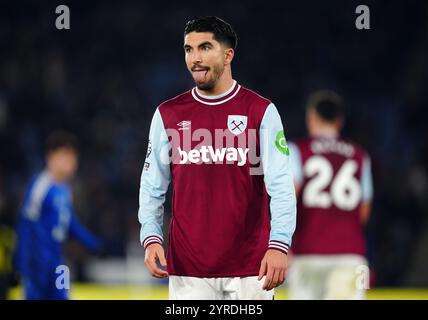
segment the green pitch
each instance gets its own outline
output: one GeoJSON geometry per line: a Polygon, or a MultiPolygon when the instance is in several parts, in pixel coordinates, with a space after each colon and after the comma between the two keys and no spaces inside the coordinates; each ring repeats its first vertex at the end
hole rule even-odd
{"type": "MultiPolygon", "coordinates": [[[[86,284],[75,283],[72,287],[71,298],[78,300],[164,300],[168,298],[168,290],[167,286],[138,286],[116,285],[86,284]]],[[[405,289],[378,288],[368,290],[367,297],[370,300],[428,300],[428,289],[405,289]]],[[[275,300],[284,300],[288,298],[288,294],[285,288],[276,289],[275,300]]],[[[22,289],[18,287],[10,291],[9,299],[22,299],[22,289]]]]}

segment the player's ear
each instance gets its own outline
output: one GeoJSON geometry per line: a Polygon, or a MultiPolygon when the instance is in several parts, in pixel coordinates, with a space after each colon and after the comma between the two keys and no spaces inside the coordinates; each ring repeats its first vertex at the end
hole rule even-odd
{"type": "Polygon", "coordinates": [[[52,157],[52,151],[49,151],[45,153],[45,162],[47,165],[50,161],[52,157]]]}
{"type": "Polygon", "coordinates": [[[337,126],[338,130],[341,130],[343,128],[344,122],[344,118],[342,117],[338,117],[336,120],[336,128],[337,126]]]}
{"type": "Polygon", "coordinates": [[[234,49],[230,48],[226,48],[224,54],[225,59],[224,60],[224,64],[227,65],[231,64],[232,59],[233,61],[234,53],[234,49]]]}

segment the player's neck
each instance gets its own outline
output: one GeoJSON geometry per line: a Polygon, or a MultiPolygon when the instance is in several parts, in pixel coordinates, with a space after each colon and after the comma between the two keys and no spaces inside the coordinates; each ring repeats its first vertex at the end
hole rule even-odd
{"type": "Polygon", "coordinates": [[[46,171],[51,180],[53,181],[60,184],[66,182],[63,176],[58,172],[57,172],[54,170],[47,168],[46,171]]]}
{"type": "Polygon", "coordinates": [[[197,88],[199,94],[203,96],[216,96],[224,94],[226,92],[231,89],[234,83],[234,81],[231,76],[224,79],[219,79],[219,80],[216,84],[213,89],[209,90],[201,90],[197,88]]]}
{"type": "Polygon", "coordinates": [[[339,132],[337,129],[337,128],[330,126],[323,126],[312,130],[311,135],[312,137],[316,138],[320,137],[335,138],[339,137],[339,132]]]}

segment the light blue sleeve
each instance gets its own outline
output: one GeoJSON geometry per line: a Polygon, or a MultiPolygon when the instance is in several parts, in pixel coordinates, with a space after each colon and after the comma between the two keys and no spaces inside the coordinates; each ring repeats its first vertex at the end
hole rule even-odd
{"type": "Polygon", "coordinates": [[[140,239],[141,244],[145,247],[154,242],[163,243],[163,234],[162,230],[165,198],[171,179],[169,153],[170,144],[159,109],[157,109],[152,120],[149,136],[148,148],[145,161],[142,172],[140,184],[139,197],[139,204],[138,219],[141,224],[140,239]]]}
{"type": "Polygon", "coordinates": [[[290,165],[292,172],[295,184],[302,184],[304,178],[302,165],[301,156],[299,149],[295,143],[289,141],[288,145],[290,153],[290,165]]]}
{"type": "Polygon", "coordinates": [[[373,182],[371,168],[371,162],[370,158],[367,154],[363,160],[362,171],[362,178],[361,182],[362,186],[362,200],[366,202],[372,200],[373,196],[373,182]]]}
{"type": "Polygon", "coordinates": [[[264,175],[264,180],[267,192],[271,198],[270,204],[271,218],[271,229],[268,247],[274,249],[287,253],[292,241],[292,236],[295,230],[296,220],[296,198],[291,169],[289,161],[289,151],[285,137],[280,116],[274,104],[271,103],[266,110],[260,126],[260,149],[264,175]]]}

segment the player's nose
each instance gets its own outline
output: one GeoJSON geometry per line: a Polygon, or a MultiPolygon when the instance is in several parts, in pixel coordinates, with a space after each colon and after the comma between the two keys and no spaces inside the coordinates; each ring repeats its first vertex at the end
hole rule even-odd
{"type": "Polygon", "coordinates": [[[194,50],[192,53],[190,58],[193,65],[197,64],[201,64],[202,62],[202,57],[200,53],[199,54],[198,50],[194,50]]]}

